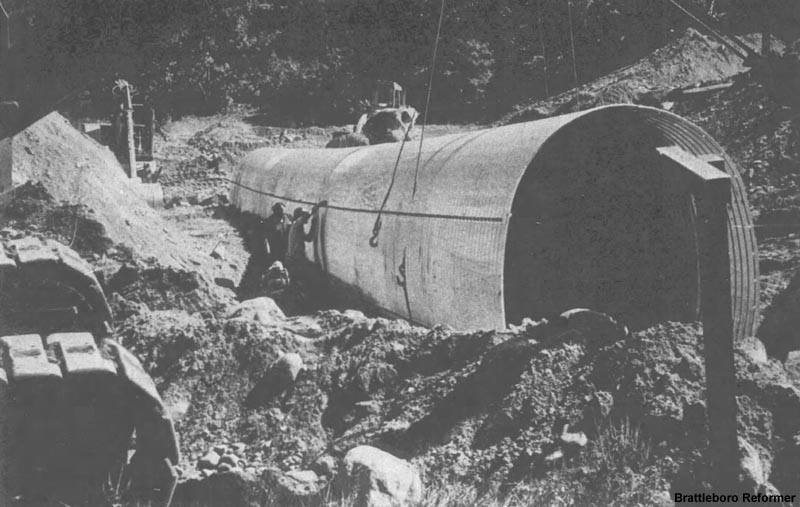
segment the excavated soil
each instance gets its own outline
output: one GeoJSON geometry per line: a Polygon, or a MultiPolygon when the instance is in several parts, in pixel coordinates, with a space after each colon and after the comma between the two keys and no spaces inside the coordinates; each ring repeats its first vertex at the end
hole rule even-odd
{"type": "MultiPolygon", "coordinates": [[[[123,317],[132,313],[137,306],[141,310],[166,308],[195,311],[221,311],[234,301],[234,293],[217,285],[214,280],[220,278],[238,280],[244,266],[209,254],[220,240],[215,237],[193,237],[167,221],[139,196],[112,153],[75,129],[60,115],[53,112],[14,138],[14,177],[17,187],[3,217],[4,226],[13,228],[7,235],[37,234],[52,237],[74,248],[94,266],[115,308],[123,317]]],[[[224,239],[231,243],[242,243],[238,236],[232,235],[224,239]]]]}
{"type": "MultiPolygon", "coordinates": [[[[264,469],[301,470],[312,468],[322,455],[340,456],[355,445],[370,444],[411,460],[422,472],[426,482],[447,481],[471,483],[486,491],[501,491],[522,480],[545,492],[556,480],[574,485],[570,499],[575,505],[652,504],[672,488],[692,491],[705,489],[706,441],[702,334],[696,325],[664,324],[630,336],[589,328],[567,330],[563,322],[530,322],[506,332],[457,333],[443,327],[429,330],[394,321],[367,318],[357,312],[324,312],[311,316],[260,322],[239,318],[220,319],[182,318],[156,312],[128,321],[121,335],[123,343],[141,356],[176,413],[184,454],[185,477],[206,476],[196,469],[207,450],[238,445],[241,467],[255,477],[264,469]],[[283,352],[298,352],[306,365],[295,384],[247,408],[249,393],[262,388],[270,365],[283,352]],[[589,441],[583,446],[563,439],[563,433],[583,434],[589,441]],[[608,480],[617,481],[618,498],[596,496],[608,490],[608,480]],[[623,476],[608,474],[620,464],[608,460],[623,460],[623,476]]],[[[779,362],[767,360],[745,347],[738,352],[740,428],[773,485],[789,492],[798,479],[796,435],[800,432],[800,393],[779,362]]]]}

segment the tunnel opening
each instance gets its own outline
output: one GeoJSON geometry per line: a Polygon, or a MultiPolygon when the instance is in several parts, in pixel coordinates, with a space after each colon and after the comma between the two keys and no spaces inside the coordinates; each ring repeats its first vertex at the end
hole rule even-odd
{"type": "Polygon", "coordinates": [[[513,202],[506,247],[504,271],[504,300],[507,323],[518,323],[524,318],[551,317],[571,308],[584,307],[606,312],[618,318],[632,329],[642,329],[667,320],[687,322],[700,318],[699,250],[693,197],[682,188],[657,151],[657,147],[673,144],[653,125],[621,120],[612,114],[587,117],[563,127],[543,145],[523,176],[513,202]]]}

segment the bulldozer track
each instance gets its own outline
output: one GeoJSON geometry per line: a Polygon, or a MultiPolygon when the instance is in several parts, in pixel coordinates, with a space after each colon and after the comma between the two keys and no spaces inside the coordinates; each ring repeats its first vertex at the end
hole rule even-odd
{"type": "Polygon", "coordinates": [[[177,436],[154,384],[135,356],[107,335],[112,315],[92,268],[71,249],[50,240],[28,237],[0,244],[0,285],[3,298],[0,335],[0,505],[4,507],[62,506],[77,507],[97,507],[145,504],[157,507],[168,507],[177,481],[176,467],[180,458],[177,436]],[[61,299],[48,300],[45,295],[63,291],[61,299]],[[31,291],[23,298],[14,291],[31,291]],[[43,308],[27,308],[40,302],[43,308]],[[72,307],[62,305],[64,296],[72,307]],[[21,306],[22,312],[8,306],[21,306]]]}
{"type": "Polygon", "coordinates": [[[58,501],[71,506],[113,504],[121,501],[145,499],[155,506],[168,506],[177,482],[175,467],[180,457],[173,423],[165,414],[163,405],[152,381],[135,358],[112,340],[103,340],[99,347],[90,333],[55,333],[45,337],[34,334],[0,337],[2,357],[0,364],[0,497],[3,505],[22,506],[58,501]],[[112,482],[111,477],[122,478],[112,482]]]}

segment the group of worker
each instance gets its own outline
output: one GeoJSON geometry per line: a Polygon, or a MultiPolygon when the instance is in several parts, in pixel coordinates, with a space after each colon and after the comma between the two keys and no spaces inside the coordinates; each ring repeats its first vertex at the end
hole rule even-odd
{"type": "Polygon", "coordinates": [[[273,205],[271,209],[272,213],[264,219],[252,214],[248,223],[244,224],[246,245],[250,255],[241,283],[238,289],[240,297],[251,298],[266,295],[279,301],[286,312],[310,311],[326,297],[326,285],[320,271],[307,253],[307,244],[314,241],[318,232],[318,205],[310,209],[297,207],[290,216],[287,212],[285,204],[280,202],[273,205]]]}
{"type": "Polygon", "coordinates": [[[316,221],[311,219],[311,212],[301,207],[295,209],[292,217],[287,216],[285,204],[277,202],[272,208],[272,214],[262,222],[259,236],[263,239],[263,244],[266,251],[266,260],[267,266],[279,260],[291,270],[309,261],[306,255],[306,243],[312,241],[315,235],[316,221]],[[307,231],[306,227],[311,220],[311,224],[307,231]]]}

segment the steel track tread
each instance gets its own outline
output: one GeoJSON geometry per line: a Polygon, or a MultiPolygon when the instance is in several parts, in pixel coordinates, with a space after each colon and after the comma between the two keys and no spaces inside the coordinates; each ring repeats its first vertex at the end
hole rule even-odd
{"type": "MultiPolygon", "coordinates": [[[[97,463],[83,463],[80,458],[109,452],[109,442],[116,442],[116,455],[127,461],[131,436],[135,430],[135,451],[125,469],[126,479],[135,498],[148,501],[148,505],[166,507],[170,504],[177,482],[176,466],[180,459],[178,441],[172,421],[165,415],[162,401],[151,378],[147,375],[136,357],[111,339],[103,339],[98,346],[91,333],[54,333],[44,338],[37,334],[13,335],[0,337],[0,506],[39,506],[42,498],[22,501],[13,499],[18,495],[17,485],[28,478],[15,459],[22,447],[26,461],[29,450],[26,437],[61,431],[65,433],[40,446],[32,454],[56,470],[64,470],[67,462],[69,471],[98,468],[97,463]],[[113,415],[121,410],[125,415],[119,428],[110,428],[108,437],[94,438],[106,428],[106,420],[81,422],[89,414],[109,415],[112,425],[117,420],[113,415]],[[66,458],[47,454],[60,440],[71,444],[75,441],[88,442],[86,449],[73,445],[72,455],[66,458]],[[110,405],[100,406],[99,400],[110,401],[110,405]],[[76,430],[72,438],[64,428],[76,430]],[[93,451],[90,444],[98,445],[98,452],[93,451]],[[84,452],[75,454],[74,447],[84,452]]],[[[35,493],[61,500],[63,487],[70,481],[46,475],[35,493]]],[[[77,505],[96,505],[97,496],[92,500],[82,500],[77,505]]],[[[112,474],[110,467],[105,473],[112,474]]]]}

